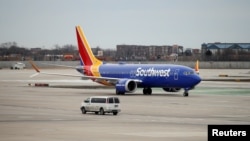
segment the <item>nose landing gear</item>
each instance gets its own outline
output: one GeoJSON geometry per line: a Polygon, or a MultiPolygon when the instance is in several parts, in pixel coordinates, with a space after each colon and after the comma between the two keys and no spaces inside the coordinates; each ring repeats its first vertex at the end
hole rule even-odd
{"type": "Polygon", "coordinates": [[[183,96],[185,97],[189,96],[189,95],[188,91],[194,88],[184,88],[184,91],[183,96]]]}
{"type": "Polygon", "coordinates": [[[183,94],[184,98],[185,97],[189,96],[189,94],[187,90],[185,90],[183,94]]]}

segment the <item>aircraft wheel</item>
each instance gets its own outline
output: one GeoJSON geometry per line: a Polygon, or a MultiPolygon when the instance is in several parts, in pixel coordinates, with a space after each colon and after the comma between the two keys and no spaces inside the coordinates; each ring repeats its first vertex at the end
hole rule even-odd
{"type": "Polygon", "coordinates": [[[152,89],[150,88],[148,88],[148,95],[151,95],[152,93],[152,89]]]}
{"type": "Polygon", "coordinates": [[[126,92],[121,92],[117,90],[116,91],[116,95],[124,95],[125,93],[126,92]]]}
{"type": "Polygon", "coordinates": [[[147,95],[147,89],[145,87],[143,90],[143,94],[146,95],[147,95]]]}
{"type": "Polygon", "coordinates": [[[143,94],[146,95],[151,95],[152,93],[152,89],[150,88],[144,88],[143,90],[143,94]]]}
{"type": "Polygon", "coordinates": [[[189,93],[185,91],[183,94],[184,98],[185,97],[189,96],[189,93]]]}
{"type": "Polygon", "coordinates": [[[116,95],[120,95],[121,94],[117,89],[116,91],[116,95]]]}

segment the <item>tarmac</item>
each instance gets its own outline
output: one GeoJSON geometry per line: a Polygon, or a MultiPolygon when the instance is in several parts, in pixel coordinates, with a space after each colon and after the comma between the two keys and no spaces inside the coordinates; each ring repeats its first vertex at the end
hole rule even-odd
{"type": "MultiPolygon", "coordinates": [[[[119,95],[122,110],[116,117],[112,114],[100,115],[89,113],[85,115],[81,114],[80,107],[81,102],[89,96],[103,95],[115,95],[115,89],[111,87],[106,87],[93,82],[89,80],[82,80],[78,78],[57,76],[39,75],[32,78],[28,77],[35,73],[33,69],[17,70],[2,69],[0,72],[0,138],[4,141],[66,141],[81,141],[85,140],[90,141],[137,141],[141,140],[146,141],[164,141],[168,140],[175,141],[203,141],[207,140],[207,126],[211,124],[237,124],[250,125],[250,82],[232,82],[206,81],[202,82],[193,90],[189,91],[189,97],[182,97],[183,91],[175,93],[168,93],[159,88],[153,88],[153,94],[146,96],[142,94],[142,89],[138,89],[134,94],[119,95]],[[35,84],[50,84],[47,86],[35,86],[35,84]]],[[[245,69],[233,70],[200,70],[200,74],[202,78],[215,78],[220,79],[219,75],[227,75],[239,79],[250,77],[249,70],[245,69]]],[[[73,74],[79,74],[73,69],[47,69],[43,71],[50,72],[73,74]]]]}

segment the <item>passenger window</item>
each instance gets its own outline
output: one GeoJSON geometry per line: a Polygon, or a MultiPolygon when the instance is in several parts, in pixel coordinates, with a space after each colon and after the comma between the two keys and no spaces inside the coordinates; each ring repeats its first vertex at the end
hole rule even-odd
{"type": "Polygon", "coordinates": [[[115,102],[116,103],[120,103],[119,99],[118,98],[114,98],[115,102]]]}
{"type": "Polygon", "coordinates": [[[186,72],[186,71],[182,73],[185,75],[193,75],[194,73],[194,71],[190,71],[186,72]]]}
{"type": "Polygon", "coordinates": [[[101,100],[100,98],[100,103],[106,103],[108,101],[104,98],[102,98],[101,100]]]}
{"type": "Polygon", "coordinates": [[[106,99],[104,98],[92,98],[91,101],[91,103],[106,103],[106,99]]]}
{"type": "Polygon", "coordinates": [[[114,102],[113,98],[108,98],[108,102],[110,103],[114,103],[114,102]]]}

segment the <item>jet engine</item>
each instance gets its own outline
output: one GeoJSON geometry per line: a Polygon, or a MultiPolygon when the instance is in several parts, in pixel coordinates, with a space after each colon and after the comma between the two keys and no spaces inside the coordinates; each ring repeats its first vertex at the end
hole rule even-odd
{"type": "Polygon", "coordinates": [[[181,88],[163,88],[164,91],[169,92],[177,92],[181,90],[181,88]]]}
{"type": "Polygon", "coordinates": [[[131,92],[131,93],[135,91],[137,87],[137,83],[135,81],[128,79],[122,79],[118,81],[116,85],[116,93],[119,94],[124,94],[126,92],[131,92]]]}

